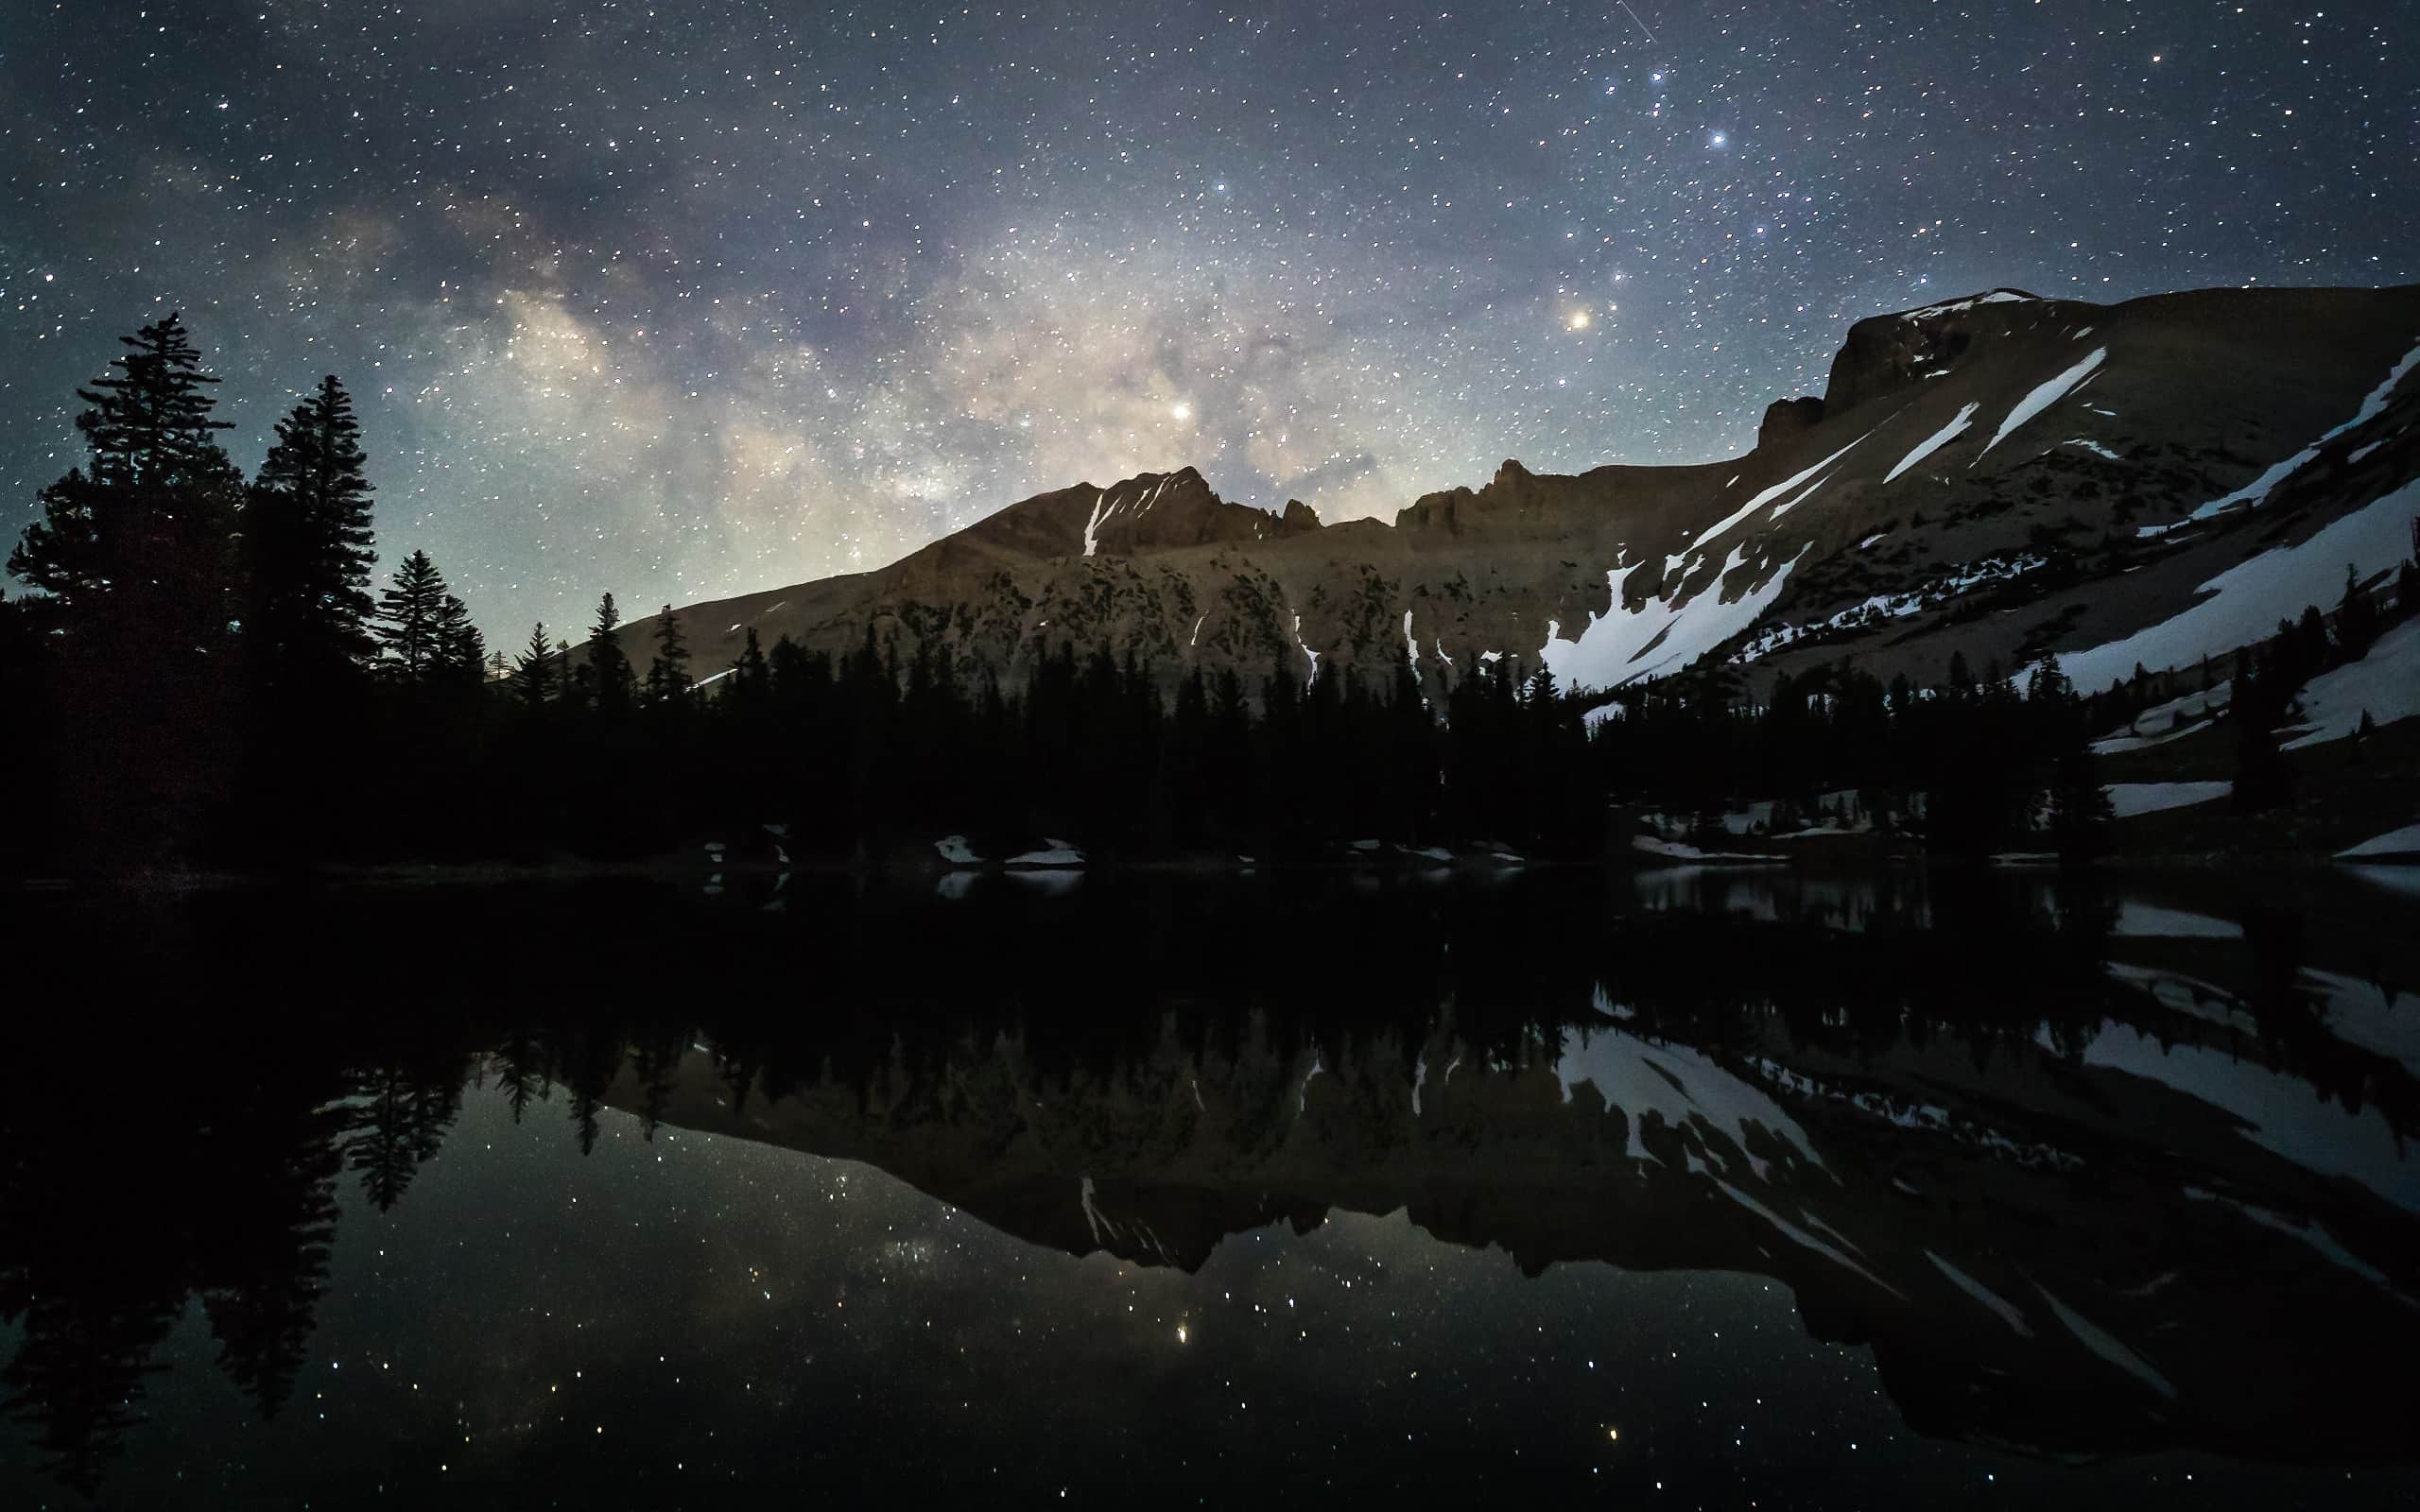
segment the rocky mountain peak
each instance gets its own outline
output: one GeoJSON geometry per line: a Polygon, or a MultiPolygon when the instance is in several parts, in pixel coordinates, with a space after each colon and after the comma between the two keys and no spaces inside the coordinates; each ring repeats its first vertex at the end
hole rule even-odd
{"type": "Polygon", "coordinates": [[[1981,341],[2031,326],[2058,304],[2016,288],[1998,288],[1910,311],[1871,318],[1854,324],[1831,369],[1822,407],[1824,415],[1839,415],[1870,400],[1898,392],[1915,384],[1946,375],[1981,341]]]}
{"type": "Polygon", "coordinates": [[[1756,445],[1759,450],[1789,440],[1812,429],[1824,420],[1825,412],[1825,402],[1822,397],[1806,396],[1776,401],[1768,407],[1759,428],[1756,445]]]}

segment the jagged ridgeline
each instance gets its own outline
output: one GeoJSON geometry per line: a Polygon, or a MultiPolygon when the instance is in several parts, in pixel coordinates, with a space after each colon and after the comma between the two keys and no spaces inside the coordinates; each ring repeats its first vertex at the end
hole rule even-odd
{"type": "Polygon", "coordinates": [[[1775,402],[1748,455],[1693,467],[1601,467],[1575,476],[1541,475],[1509,460],[1485,487],[1427,494],[1385,521],[1322,522],[1311,500],[1275,511],[1220,499],[1193,469],[1063,489],[1017,502],[889,567],[680,610],[701,664],[728,664],[748,630],[838,655],[876,637],[1014,688],[1060,645],[1137,659],[1169,686],[1194,667],[1260,678],[1281,660],[1301,675],[1352,666],[1451,679],[1484,659],[1548,665],[1564,687],[1609,688],[1700,664],[1737,667],[1754,682],[1849,656],[1879,679],[1939,685],[1959,655],[1978,669],[2061,652],[2079,689],[2234,652],[2311,604],[2334,605],[2349,563],[2363,579],[2382,577],[2408,556],[2420,472],[2420,286],[2375,290],[2203,290],[2104,305],[2004,290],[1856,323],[1834,362],[1824,394],[1775,402]],[[2268,565],[2211,585],[2256,555],[2268,565]]]}

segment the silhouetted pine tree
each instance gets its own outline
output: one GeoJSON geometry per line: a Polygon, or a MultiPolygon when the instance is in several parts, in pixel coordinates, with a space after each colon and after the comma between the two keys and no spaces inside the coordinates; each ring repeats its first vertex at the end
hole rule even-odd
{"type": "Polygon", "coordinates": [[[424,550],[415,550],[395,571],[391,584],[380,596],[375,632],[384,648],[383,672],[406,685],[417,685],[428,679],[441,664],[449,598],[446,582],[424,550]]]}
{"type": "Polygon", "coordinates": [[[447,593],[440,608],[436,628],[437,666],[448,682],[472,688],[479,686],[487,676],[489,661],[484,636],[472,621],[466,605],[458,598],[447,593]]]}
{"type": "Polygon", "coordinates": [[[9,561],[9,571],[59,599],[63,627],[73,635],[112,594],[140,599],[207,597],[217,582],[196,588],[191,579],[219,562],[236,473],[212,436],[231,423],[214,419],[208,387],[220,380],[199,369],[199,355],[178,316],[174,314],[123,340],[130,353],[112,360],[118,371],[76,393],[89,406],[76,421],[92,453],[90,471],[75,470],[41,492],[43,518],[28,526],[9,561]]]}
{"type": "Polygon", "coordinates": [[[587,666],[591,673],[594,704],[600,714],[614,718],[628,712],[634,702],[636,687],[633,672],[618,638],[620,616],[612,593],[602,594],[587,644],[587,666]]]}
{"type": "Polygon", "coordinates": [[[554,647],[548,642],[542,622],[534,625],[527,648],[516,658],[511,682],[514,696],[526,709],[536,711],[544,708],[556,697],[559,667],[554,647]]]}
{"type": "Polygon", "coordinates": [[[2292,773],[2275,735],[2275,727],[2284,720],[2292,693],[2283,675],[2261,663],[2269,660],[2248,653],[2243,661],[2256,663],[2251,671],[2239,668],[2228,713],[2236,737],[2236,764],[2230,800],[2235,813],[2248,815],[2281,807],[2292,799],[2292,773]]]}
{"type": "Polygon", "coordinates": [[[2054,656],[2045,655],[2029,682],[2027,711],[2049,770],[2048,828],[2063,864],[2082,864],[2107,852],[2114,810],[2100,778],[2098,761],[2090,747],[2091,730],[2072,684],[2054,656]]]}
{"type": "Polygon", "coordinates": [[[556,651],[562,670],[559,685],[558,698],[566,710],[586,710],[594,707],[596,691],[596,671],[585,661],[575,665],[571,658],[572,644],[565,637],[557,641],[556,651]]]}
{"type": "Polygon", "coordinates": [[[2380,627],[2380,614],[2370,594],[2362,590],[2356,568],[2348,563],[2343,593],[2337,614],[2337,633],[2346,661],[2363,658],[2377,638],[2380,627]]]}
{"type": "Polygon", "coordinates": [[[181,320],[173,315],[122,340],[129,351],[78,397],[88,405],[76,419],[91,460],[40,491],[42,517],[27,526],[8,561],[9,570],[47,593],[44,659],[52,663],[59,748],[76,755],[60,767],[64,809],[95,859],[150,857],[180,849],[217,796],[232,763],[231,642],[241,613],[234,595],[233,541],[243,478],[214,439],[226,423],[212,418],[211,384],[181,320]]]}
{"type": "Polygon", "coordinates": [[[656,651],[647,675],[646,689],[649,702],[660,704],[684,696],[692,686],[688,669],[690,658],[679,622],[667,603],[655,620],[656,651]]]}
{"type": "Polygon", "coordinates": [[[278,679],[320,685],[337,674],[366,665],[378,650],[369,627],[375,609],[368,591],[373,541],[366,459],[349,396],[336,376],[327,376],[314,394],[277,423],[276,438],[251,490],[243,524],[251,564],[251,612],[246,621],[246,640],[266,645],[278,679]]]}

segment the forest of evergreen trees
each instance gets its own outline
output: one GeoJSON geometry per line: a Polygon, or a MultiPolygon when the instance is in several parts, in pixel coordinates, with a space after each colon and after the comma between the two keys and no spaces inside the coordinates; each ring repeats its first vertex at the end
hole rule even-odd
{"type": "MultiPolygon", "coordinates": [[[[258,473],[247,480],[219,444],[209,375],[177,316],[144,328],[79,398],[88,461],[48,486],[8,567],[36,593],[0,603],[0,705],[11,713],[0,871],[124,870],[179,864],[254,869],[338,861],[647,856],[717,830],[779,825],[800,857],[864,859],[958,832],[1011,849],[1045,834],[1070,837],[1098,858],[1315,857],[1364,837],[1418,847],[1497,844],[1545,857],[1601,857],[1613,803],[1697,815],[1763,797],[1812,808],[1822,793],[1926,794],[1926,803],[1868,803],[1934,851],[1964,855],[2049,845],[2079,858],[2103,848],[2108,816],[2088,740],[2152,702],[2145,682],[2082,697],[2049,661],[2018,676],[1955,666],[1945,687],[1888,686],[1846,665],[1782,680],[1752,703],[1725,671],[1630,688],[1593,725],[1543,668],[1478,662],[1451,681],[1273,665],[1262,679],[1193,673],[1168,691],[1150,668],[1037,644],[1038,670],[1014,690],[942,662],[927,644],[875,634],[840,658],[753,638],[732,667],[696,667],[668,607],[655,618],[644,671],[625,657],[611,593],[578,645],[537,626],[514,657],[491,648],[425,552],[410,552],[376,594],[369,456],[345,387],[331,375],[281,421],[258,473]]],[[[2385,603],[2351,585],[2332,623],[2317,607],[2236,667],[2241,807],[2284,802],[2290,776],[2270,732],[2305,678],[2361,651],[2386,615],[2413,611],[2411,571],[2385,603]]]]}

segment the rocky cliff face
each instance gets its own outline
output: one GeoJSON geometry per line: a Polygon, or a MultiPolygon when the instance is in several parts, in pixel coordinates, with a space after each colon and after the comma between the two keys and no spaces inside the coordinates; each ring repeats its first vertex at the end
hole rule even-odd
{"type": "Polygon", "coordinates": [[[2146,664],[2185,664],[2258,637],[2306,602],[2297,554],[2381,573],[2408,552],[2420,406],[2420,286],[2377,290],[2212,290],[2102,305],[2002,290],[1856,324],[1847,335],[1823,397],[1777,402],[1748,456],[1694,467],[1603,467],[1576,476],[1538,475],[1509,460],[1482,489],[1456,488],[1413,500],[1393,521],[1325,524],[1301,500],[1278,513],[1220,499],[1195,470],[1073,487],[1022,501],[890,567],[682,610],[701,665],[710,670],[748,628],[839,652],[873,631],[1014,680],[1063,643],[1137,657],[1172,679],[1194,668],[1311,676],[1357,668],[1452,679],[1483,662],[1546,662],[1565,684],[1604,688],[1696,665],[1734,664],[1749,678],[1849,656],[1877,674],[1938,681],[1958,651],[1979,667],[2059,651],[2088,688],[2146,664]],[[2177,627],[2210,581],[2256,555],[2283,564],[2268,584],[2177,627]]]}

